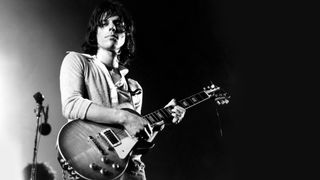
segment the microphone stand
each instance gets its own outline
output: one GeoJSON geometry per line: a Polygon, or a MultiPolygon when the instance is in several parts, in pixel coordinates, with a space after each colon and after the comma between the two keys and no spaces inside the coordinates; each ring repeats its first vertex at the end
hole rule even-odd
{"type": "Polygon", "coordinates": [[[38,92],[33,96],[37,103],[37,108],[35,109],[34,110],[36,114],[36,121],[37,119],[36,126],[35,140],[34,143],[33,158],[31,172],[31,180],[36,180],[37,168],[36,170],[37,161],[38,143],[39,132],[39,128],[41,113],[43,113],[43,108],[42,103],[44,99],[43,95],[39,92],[38,92]]]}
{"type": "Polygon", "coordinates": [[[218,129],[220,137],[223,137],[223,135],[222,123],[219,113],[219,111],[217,105],[215,108],[216,112],[216,115],[218,119],[218,128],[220,129],[218,129]]]}

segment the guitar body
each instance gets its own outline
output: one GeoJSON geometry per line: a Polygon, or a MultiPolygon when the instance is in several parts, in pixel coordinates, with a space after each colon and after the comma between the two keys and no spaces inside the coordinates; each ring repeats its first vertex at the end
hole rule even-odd
{"type": "Polygon", "coordinates": [[[63,169],[68,170],[73,177],[79,178],[97,180],[110,180],[115,179],[122,175],[126,168],[133,149],[138,141],[137,138],[133,138],[121,127],[111,126],[84,120],[73,120],[63,126],[58,135],[58,149],[60,158],[59,161],[63,169]]]}

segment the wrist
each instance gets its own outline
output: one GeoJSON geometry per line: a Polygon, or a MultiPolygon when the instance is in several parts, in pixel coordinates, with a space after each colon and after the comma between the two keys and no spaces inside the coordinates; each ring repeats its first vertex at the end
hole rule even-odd
{"type": "Polygon", "coordinates": [[[128,117],[125,111],[123,110],[116,110],[117,112],[116,111],[116,115],[118,118],[118,123],[124,126],[127,122],[128,117]]]}

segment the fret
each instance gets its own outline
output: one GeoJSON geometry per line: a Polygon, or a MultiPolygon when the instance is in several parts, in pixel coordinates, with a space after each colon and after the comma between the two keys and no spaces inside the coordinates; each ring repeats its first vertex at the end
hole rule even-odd
{"type": "Polygon", "coordinates": [[[172,111],[171,112],[172,108],[170,107],[164,107],[166,108],[162,108],[167,112],[168,115],[169,113],[169,117],[171,115],[172,111]]]}
{"type": "Polygon", "coordinates": [[[172,115],[172,107],[168,106],[170,107],[163,108],[162,110],[167,113],[164,113],[167,115],[167,119],[168,118],[172,117],[171,113],[172,115]]]}
{"type": "Polygon", "coordinates": [[[193,104],[192,100],[188,99],[183,99],[185,100],[181,100],[180,103],[184,108],[187,108],[193,105],[194,103],[193,104]]]}
{"type": "Polygon", "coordinates": [[[205,94],[207,93],[201,92],[199,93],[198,93],[194,95],[180,101],[180,105],[185,108],[187,108],[196,104],[202,101],[207,98],[209,97],[205,94]]]}
{"type": "Polygon", "coordinates": [[[186,100],[189,104],[189,106],[191,106],[196,103],[192,102],[193,101],[189,98],[186,99],[186,100]]]}
{"type": "Polygon", "coordinates": [[[196,103],[192,102],[193,101],[189,99],[191,98],[186,98],[188,99],[183,99],[185,100],[183,101],[188,103],[188,107],[187,108],[193,105],[194,104],[196,103]]]}
{"type": "Polygon", "coordinates": [[[150,124],[153,124],[164,120],[165,121],[166,119],[171,117],[171,112],[170,107],[165,107],[167,108],[160,109],[144,116],[145,119],[149,121],[150,124]]]}
{"type": "Polygon", "coordinates": [[[165,118],[171,117],[171,112],[169,112],[164,108],[159,110],[162,114],[163,114],[165,118]]]}
{"type": "Polygon", "coordinates": [[[185,108],[186,108],[186,109],[191,107],[209,98],[209,97],[205,92],[202,92],[198,93],[182,100],[180,102],[179,100],[179,105],[180,105],[185,108]]]}
{"type": "Polygon", "coordinates": [[[158,122],[162,120],[160,119],[159,118],[155,112],[153,112],[149,114],[155,119],[155,122],[158,122]]]}
{"type": "Polygon", "coordinates": [[[193,96],[190,98],[193,103],[199,102],[198,101],[198,99],[194,96],[193,96]]]}
{"type": "Polygon", "coordinates": [[[165,118],[164,117],[161,113],[160,111],[156,111],[154,112],[157,116],[157,118],[158,116],[160,120],[161,118],[161,120],[165,118]]]}
{"type": "Polygon", "coordinates": [[[185,100],[180,101],[181,103],[180,104],[185,108],[189,106],[189,103],[185,100]]]}
{"type": "Polygon", "coordinates": [[[149,122],[151,124],[158,122],[153,118],[151,114],[149,114],[143,117],[146,118],[149,122]]]}
{"type": "MultiPolygon", "coordinates": [[[[158,122],[168,120],[166,119],[172,117],[171,115],[172,111],[172,107],[169,106],[158,110],[144,116],[149,122],[149,123],[153,124],[158,122]]],[[[206,92],[202,91],[203,92],[200,92],[191,96],[179,101],[178,104],[186,109],[187,109],[206,100],[210,98],[210,97],[206,92]]]]}
{"type": "Polygon", "coordinates": [[[198,93],[203,99],[205,99],[209,97],[205,92],[202,92],[198,93]]]}
{"type": "Polygon", "coordinates": [[[200,101],[206,98],[201,97],[201,95],[199,93],[194,96],[200,101]]]}

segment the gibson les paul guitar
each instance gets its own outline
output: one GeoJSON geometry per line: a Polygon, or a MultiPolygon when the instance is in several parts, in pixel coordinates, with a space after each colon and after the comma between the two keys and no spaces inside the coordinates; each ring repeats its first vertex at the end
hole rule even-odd
{"type": "MultiPolygon", "coordinates": [[[[58,134],[57,140],[58,160],[63,169],[67,170],[75,179],[98,180],[112,180],[117,178],[122,175],[127,168],[130,156],[137,151],[146,148],[146,149],[152,147],[148,142],[139,137],[133,137],[122,127],[115,125],[97,123],[86,120],[73,120],[63,126],[58,134]],[[147,144],[148,146],[143,146],[147,144]]],[[[180,101],[177,104],[187,109],[213,97],[218,104],[224,104],[228,103],[230,97],[217,86],[211,85],[202,91],[180,101]]],[[[159,122],[163,121],[165,122],[172,119],[171,112],[171,107],[166,107],[143,116],[150,124],[152,126],[159,122]]]]}

